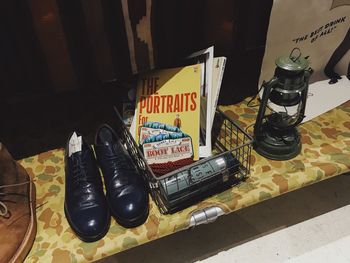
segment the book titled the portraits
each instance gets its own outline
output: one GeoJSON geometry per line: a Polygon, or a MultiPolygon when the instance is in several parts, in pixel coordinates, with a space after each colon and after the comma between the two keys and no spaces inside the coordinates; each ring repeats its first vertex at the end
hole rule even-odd
{"type": "Polygon", "coordinates": [[[182,132],[192,139],[194,160],[198,160],[200,123],[199,119],[200,115],[200,99],[201,77],[201,65],[193,65],[168,69],[154,70],[140,75],[137,86],[136,99],[136,113],[135,117],[136,131],[136,142],[140,142],[140,131],[144,123],[149,122],[158,122],[178,127],[182,132]]]}

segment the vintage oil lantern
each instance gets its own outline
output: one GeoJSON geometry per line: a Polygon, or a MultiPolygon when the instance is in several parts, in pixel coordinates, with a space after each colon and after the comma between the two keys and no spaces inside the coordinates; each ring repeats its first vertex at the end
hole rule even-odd
{"type": "Polygon", "coordinates": [[[301,144],[300,135],[297,129],[297,125],[300,124],[304,117],[308,91],[308,86],[309,80],[312,70],[309,66],[308,58],[303,58],[299,49],[293,49],[290,55],[277,58],[275,62],[276,66],[273,78],[270,81],[262,83],[263,93],[257,118],[254,128],[254,140],[253,145],[255,150],[261,155],[267,158],[275,160],[285,160],[293,158],[301,152],[301,144]],[[297,56],[293,55],[294,51],[299,51],[297,56]]]}

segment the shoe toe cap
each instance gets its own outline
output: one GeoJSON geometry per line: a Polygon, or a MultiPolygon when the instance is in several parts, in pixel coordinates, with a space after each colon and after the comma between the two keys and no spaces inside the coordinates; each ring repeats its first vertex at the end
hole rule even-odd
{"type": "Polygon", "coordinates": [[[118,195],[118,197],[113,199],[112,206],[112,210],[114,215],[118,218],[131,222],[143,216],[148,209],[148,195],[146,190],[141,186],[137,185],[133,185],[126,188],[118,195]]]}
{"type": "Polygon", "coordinates": [[[92,242],[97,240],[101,238],[105,235],[108,230],[108,227],[110,223],[110,217],[108,209],[100,207],[93,207],[76,212],[72,219],[74,227],[72,226],[80,238],[85,241],[92,242]]]}

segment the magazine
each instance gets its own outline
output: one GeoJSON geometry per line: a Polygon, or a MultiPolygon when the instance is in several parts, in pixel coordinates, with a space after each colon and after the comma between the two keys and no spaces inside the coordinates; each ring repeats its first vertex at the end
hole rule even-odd
{"type": "Polygon", "coordinates": [[[188,56],[185,60],[188,63],[196,63],[201,64],[202,71],[201,80],[201,103],[200,126],[200,134],[199,157],[202,158],[206,157],[211,156],[212,152],[211,141],[212,117],[212,82],[213,60],[214,50],[213,46],[208,48],[194,53],[188,56]]]}
{"type": "MultiPolygon", "coordinates": [[[[226,63],[226,57],[219,57],[213,58],[213,47],[196,52],[188,57],[180,63],[182,66],[199,63],[198,65],[201,67],[200,86],[200,106],[200,124],[199,147],[199,157],[201,158],[206,157],[211,155],[211,131],[213,123],[218,100],[224,72],[226,63]],[[211,98],[209,103],[207,98],[211,98]],[[211,85],[206,84],[210,81],[211,85]],[[207,108],[212,110],[207,111],[207,108]],[[210,93],[208,90],[210,87],[210,93]]],[[[136,138],[136,120],[134,117],[130,129],[131,134],[136,138]]],[[[136,116],[136,109],[135,114],[136,116]]]]}
{"type": "Polygon", "coordinates": [[[225,68],[226,64],[226,57],[214,57],[213,61],[212,80],[212,98],[211,96],[212,102],[212,126],[213,124],[216,110],[218,102],[221,86],[225,68]]]}
{"type": "Polygon", "coordinates": [[[199,160],[199,134],[200,92],[200,83],[201,69],[200,65],[191,65],[189,66],[158,70],[154,70],[140,75],[137,86],[136,99],[135,129],[136,133],[136,142],[140,142],[140,132],[143,124],[151,122],[158,122],[164,124],[177,126],[184,134],[189,135],[192,140],[194,160],[199,160]]]}

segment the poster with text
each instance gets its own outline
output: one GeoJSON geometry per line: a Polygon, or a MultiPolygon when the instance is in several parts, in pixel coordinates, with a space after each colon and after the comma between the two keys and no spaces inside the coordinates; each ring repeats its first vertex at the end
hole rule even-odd
{"type": "Polygon", "coordinates": [[[309,56],[309,61],[314,72],[310,79],[310,83],[327,79],[332,79],[336,82],[336,76],[345,76],[348,74],[350,57],[350,0],[274,0],[271,14],[266,43],[266,48],[262,66],[259,84],[261,84],[263,80],[267,81],[271,79],[274,73],[275,67],[275,59],[280,56],[288,56],[293,48],[298,47],[304,57],[309,56]]]}

